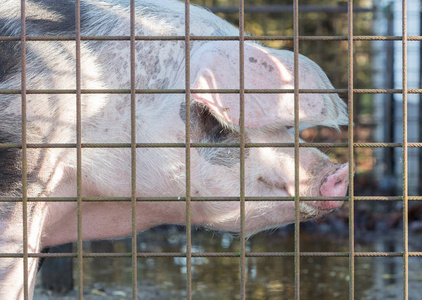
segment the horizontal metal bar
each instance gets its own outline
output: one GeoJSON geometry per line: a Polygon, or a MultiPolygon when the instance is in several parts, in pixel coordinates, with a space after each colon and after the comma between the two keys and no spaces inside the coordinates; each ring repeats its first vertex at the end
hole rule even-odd
{"type": "MultiPolygon", "coordinates": [[[[323,41],[327,42],[332,41],[348,41],[348,36],[301,36],[297,38],[301,41],[323,41]]],[[[354,36],[352,41],[401,41],[403,40],[402,36],[354,36]]],[[[255,41],[293,41],[293,37],[287,36],[252,36],[250,37],[245,37],[245,39],[255,41]]],[[[407,39],[409,41],[422,41],[422,36],[408,36],[407,39]]],[[[198,36],[195,38],[199,38],[202,40],[208,37],[202,37],[198,36]]]]}
{"type": "MultiPolygon", "coordinates": [[[[185,94],[185,89],[136,89],[135,94],[185,94]]],[[[353,94],[399,94],[403,93],[403,89],[354,89],[353,94]]],[[[245,94],[293,94],[295,90],[291,89],[245,89],[245,94]]],[[[299,89],[299,94],[332,94],[334,93],[344,95],[348,93],[348,89],[299,89]]],[[[84,89],[80,91],[83,94],[130,94],[131,90],[129,89],[84,89]]],[[[55,94],[53,95],[62,94],[76,94],[76,90],[72,89],[46,89],[40,90],[28,89],[25,94],[55,94]]],[[[207,93],[224,94],[239,94],[240,90],[238,89],[192,89],[190,93],[203,94],[207,93]]],[[[0,94],[12,94],[21,95],[21,90],[19,89],[0,89],[0,94]]],[[[422,89],[407,89],[407,94],[422,94],[422,89]]]]}
{"type": "MultiPolygon", "coordinates": [[[[354,36],[352,41],[403,41],[403,36],[376,36],[368,35],[366,36],[354,36]]],[[[75,42],[75,36],[26,36],[27,41],[64,41],[75,42]]],[[[182,36],[136,36],[135,41],[184,41],[186,37],[182,36]]],[[[297,38],[301,41],[347,41],[349,37],[345,36],[301,36],[297,38]]],[[[130,36],[84,36],[80,38],[83,41],[130,41],[130,36]]],[[[193,41],[238,41],[240,37],[236,36],[192,36],[189,38],[193,41]]],[[[293,41],[294,37],[290,36],[245,36],[245,40],[250,41],[293,41]]],[[[0,41],[20,42],[20,37],[16,36],[0,36],[0,41]]],[[[411,41],[422,41],[422,36],[407,36],[404,40],[411,41]]]]}
{"type": "MultiPolygon", "coordinates": [[[[36,149],[45,148],[52,149],[57,148],[61,149],[70,148],[76,148],[76,144],[70,143],[31,143],[26,145],[28,149],[36,149]]],[[[185,148],[187,144],[183,143],[137,143],[135,148],[185,148]]],[[[240,148],[240,143],[191,143],[190,148],[240,148]]],[[[245,148],[294,148],[294,143],[245,143],[245,148]]],[[[132,144],[128,143],[83,143],[81,148],[130,148],[132,144]]],[[[354,148],[399,148],[403,147],[403,143],[354,143],[354,148]]],[[[308,148],[347,148],[349,143],[299,143],[299,147],[308,148]]],[[[5,143],[0,145],[0,149],[22,149],[22,143],[5,143]]],[[[422,148],[422,143],[407,143],[408,148],[422,148]]]]}
{"type": "MultiPolygon", "coordinates": [[[[132,197],[83,197],[81,201],[88,202],[130,202],[132,197]]],[[[28,202],[73,202],[78,199],[75,197],[28,197],[28,202]]],[[[182,202],[186,201],[186,197],[138,197],[135,199],[139,202],[152,202],[156,201],[171,202],[182,202]]],[[[191,197],[191,201],[203,202],[204,201],[232,201],[236,202],[240,201],[240,197],[191,197]]],[[[294,197],[246,197],[246,201],[294,201],[294,197]]],[[[323,201],[346,201],[348,197],[300,197],[300,201],[314,201],[317,199],[323,201]]],[[[18,202],[22,201],[20,197],[0,197],[0,202],[18,202]]]]}
{"type": "MultiPolygon", "coordinates": [[[[73,202],[77,201],[77,197],[28,197],[28,202],[73,202]]],[[[131,197],[83,197],[82,202],[131,202],[131,197]]],[[[186,197],[137,197],[136,202],[153,202],[157,201],[166,202],[182,202],[186,201],[186,197]]],[[[355,201],[403,201],[402,196],[355,196],[355,201]]],[[[201,202],[205,201],[236,202],[240,201],[240,197],[191,197],[191,201],[201,202]]],[[[294,201],[294,197],[245,197],[245,200],[250,202],[265,201],[269,202],[294,201]]],[[[300,201],[347,201],[349,197],[299,197],[300,201]]],[[[22,197],[0,197],[0,203],[22,202],[22,197]]],[[[422,201],[422,196],[408,196],[409,201],[422,201]]]]}
{"type": "MultiPolygon", "coordinates": [[[[186,257],[186,253],[176,252],[143,252],[141,253],[136,253],[137,258],[160,257],[186,257]]],[[[300,257],[349,257],[351,253],[345,252],[300,252],[300,257]]],[[[132,253],[83,253],[82,258],[128,258],[132,257],[132,253]]],[[[353,257],[402,257],[404,253],[400,252],[355,252],[353,257]]],[[[294,257],[295,253],[293,252],[247,252],[244,254],[248,257],[294,257]]],[[[28,257],[35,258],[77,258],[77,253],[28,253],[28,257]]],[[[240,252],[204,252],[200,253],[196,252],[192,252],[190,256],[195,257],[240,257],[240,252]]],[[[23,258],[23,253],[0,253],[0,258],[23,258]]],[[[422,252],[409,252],[409,257],[422,257],[422,252]]]]}
{"type": "MultiPolygon", "coordinates": [[[[244,5],[244,13],[293,13],[293,5],[244,5]]],[[[334,5],[330,6],[326,5],[315,5],[303,4],[298,6],[298,13],[313,13],[317,12],[334,13],[347,13],[348,9],[347,5],[334,5]]],[[[204,6],[205,8],[210,10],[214,13],[239,13],[239,6],[204,6]]],[[[375,10],[371,7],[354,7],[353,10],[355,12],[372,12],[375,10]]]]}
{"type": "MultiPolygon", "coordinates": [[[[185,94],[185,89],[137,89],[134,91],[138,94],[185,94]]],[[[80,92],[83,94],[130,94],[130,89],[85,89],[80,92]]],[[[69,89],[61,89],[39,90],[28,89],[26,94],[75,94],[77,90],[69,89]]],[[[244,91],[245,93],[258,94],[276,94],[293,93],[293,89],[249,89],[244,91]]],[[[207,93],[230,94],[239,94],[240,90],[238,89],[192,89],[190,93],[207,93]]],[[[344,89],[302,89],[299,93],[325,93],[329,94],[334,93],[344,93],[348,91],[344,89]]],[[[20,94],[21,90],[13,89],[15,90],[0,90],[0,94],[20,94]]]]}
{"type": "MultiPolygon", "coordinates": [[[[80,94],[130,94],[132,90],[128,89],[83,89],[80,94]]],[[[186,90],[182,89],[137,89],[136,92],[138,94],[184,94],[186,90]]],[[[39,90],[29,89],[25,91],[28,93],[26,94],[76,94],[76,89],[57,89],[39,90]]],[[[13,89],[8,90],[0,90],[0,94],[20,94],[22,90],[13,89]]],[[[236,90],[225,90],[220,93],[235,93],[236,90]]]]}

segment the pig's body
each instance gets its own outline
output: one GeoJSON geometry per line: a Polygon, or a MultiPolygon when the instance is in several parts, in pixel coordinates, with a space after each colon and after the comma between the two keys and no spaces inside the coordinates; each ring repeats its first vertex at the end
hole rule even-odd
{"type": "MultiPolygon", "coordinates": [[[[131,193],[131,148],[83,148],[82,153],[82,197],[129,197],[131,193]]],[[[181,94],[137,94],[136,99],[136,138],[138,143],[185,143],[185,96],[181,94]]],[[[46,95],[27,94],[27,143],[76,143],[76,103],[74,94],[46,95]]],[[[82,143],[130,143],[130,94],[82,94],[82,143]]],[[[76,197],[76,149],[64,148],[28,148],[28,197],[76,197]]],[[[136,196],[185,196],[185,148],[137,148],[136,166],[136,196]]],[[[81,44],[81,89],[130,89],[130,43],[126,41],[88,41],[81,44]]],[[[184,41],[136,41],[136,88],[167,89],[185,89],[184,41]]],[[[245,172],[246,196],[294,196],[294,156],[292,148],[249,148],[246,153],[245,172]]],[[[235,148],[191,148],[191,196],[239,196],[239,151],[235,148]]],[[[75,42],[27,42],[26,89],[75,89],[75,42]]],[[[191,94],[191,142],[240,142],[238,126],[239,114],[238,96],[227,94],[191,94]]],[[[287,126],[293,125],[293,96],[289,94],[271,95],[247,94],[245,98],[245,113],[246,141],[251,142],[274,142],[291,143],[294,139],[287,126]]],[[[191,87],[197,89],[239,89],[238,42],[196,42],[191,44],[191,87]]],[[[42,247],[77,240],[76,202],[28,202],[28,253],[38,253],[42,247]]],[[[287,51],[273,50],[249,42],[245,48],[245,88],[293,88],[293,54],[287,51]]],[[[313,148],[300,148],[300,196],[343,196],[347,188],[347,166],[332,163],[324,154],[313,148]]],[[[131,202],[86,203],[82,205],[82,239],[109,238],[130,234],[131,228],[131,202]]],[[[73,0],[29,0],[26,6],[28,36],[63,35],[75,35],[73,0]]],[[[176,1],[137,1],[136,36],[184,36],[184,5],[176,1]]],[[[82,36],[130,36],[129,10],[126,1],[82,1],[82,36]]],[[[320,124],[335,127],[347,120],[344,104],[335,94],[301,94],[300,121],[305,126],[320,124]]],[[[192,202],[192,223],[219,230],[240,231],[239,202],[192,202]]],[[[246,206],[246,234],[294,222],[294,202],[248,202],[246,206]]],[[[185,202],[138,202],[136,225],[139,231],[164,223],[185,224],[185,202]]],[[[22,253],[23,246],[22,207],[20,203],[0,202],[0,253],[22,253]]],[[[16,149],[0,149],[0,197],[22,197],[21,152],[16,149]]],[[[21,143],[21,95],[1,95],[0,108],[0,143],[21,143]]],[[[0,42],[0,89],[20,89],[20,50],[18,42],[0,42]]],[[[23,294],[23,260],[19,258],[0,258],[0,299],[20,299],[23,294]]],[[[237,36],[238,29],[201,8],[191,7],[191,34],[198,36],[220,35],[237,36]]],[[[0,36],[20,36],[20,0],[3,0],[0,10],[0,36]]],[[[325,74],[310,60],[300,57],[300,88],[332,88],[325,74]]],[[[341,205],[341,202],[301,202],[301,215],[304,220],[318,216],[341,205]]],[[[32,290],[36,269],[37,259],[31,258],[29,262],[29,283],[32,290]]]]}

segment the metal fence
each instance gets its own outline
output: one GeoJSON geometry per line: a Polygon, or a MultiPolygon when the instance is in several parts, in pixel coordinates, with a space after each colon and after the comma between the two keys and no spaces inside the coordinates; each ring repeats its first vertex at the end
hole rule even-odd
{"type": "MultiPolygon", "coordinates": [[[[75,0],[76,16],[76,36],[27,36],[25,30],[26,0],[21,0],[21,36],[11,37],[0,37],[0,41],[15,41],[21,43],[21,88],[17,90],[1,90],[0,94],[20,94],[22,99],[22,144],[0,144],[1,149],[22,149],[22,175],[23,189],[21,198],[2,198],[0,202],[21,202],[23,206],[23,253],[1,253],[0,257],[21,257],[24,262],[24,268],[28,271],[28,258],[67,257],[77,259],[77,282],[79,299],[83,299],[83,265],[85,259],[103,257],[126,257],[132,259],[132,297],[136,300],[138,292],[137,263],[138,258],[153,257],[180,257],[186,260],[186,299],[192,299],[192,258],[201,257],[230,257],[239,259],[239,268],[241,286],[239,291],[240,299],[246,299],[246,260],[252,257],[293,257],[295,262],[294,275],[295,299],[301,299],[301,257],[346,257],[349,261],[349,299],[355,299],[355,259],[359,257],[398,257],[403,259],[403,299],[409,299],[408,290],[408,277],[409,257],[422,257],[422,252],[409,252],[408,243],[408,209],[410,201],[422,201],[422,196],[408,196],[408,148],[422,148],[422,143],[408,143],[407,99],[409,94],[422,94],[422,89],[407,89],[407,46],[409,41],[422,41],[422,36],[407,36],[407,0],[402,0],[402,36],[366,36],[354,35],[353,29],[354,7],[353,0],[347,2],[348,33],[344,36],[299,36],[299,14],[301,10],[298,0],[294,0],[292,8],[294,36],[246,36],[244,29],[244,1],[240,0],[238,8],[240,35],[231,37],[190,36],[189,0],[185,0],[185,36],[135,36],[135,0],[130,0],[131,32],[130,36],[103,37],[99,36],[81,36],[80,1],[75,0]],[[349,202],[349,239],[348,252],[302,252],[300,242],[301,238],[299,223],[299,202],[315,200],[315,198],[299,197],[299,176],[295,176],[295,197],[275,198],[254,198],[245,196],[245,150],[253,147],[294,147],[295,157],[295,174],[299,174],[299,148],[304,147],[331,148],[347,148],[350,165],[349,180],[350,184],[348,197],[341,198],[349,202]],[[190,47],[192,41],[208,41],[211,40],[239,41],[240,67],[239,90],[211,90],[205,92],[220,93],[239,93],[241,101],[240,122],[240,143],[230,144],[207,144],[191,143],[190,122],[186,122],[186,136],[185,143],[177,144],[170,143],[164,144],[136,143],[135,111],[137,94],[179,93],[185,95],[186,103],[186,120],[190,120],[190,93],[200,92],[190,88],[190,47]],[[29,253],[27,237],[27,225],[28,203],[39,201],[76,201],[78,206],[78,232],[77,251],[73,253],[29,253]],[[124,201],[132,203],[132,251],[127,253],[84,253],[82,245],[82,203],[86,201],[124,201]],[[295,143],[281,144],[277,143],[265,144],[248,143],[245,139],[244,114],[244,98],[246,93],[294,93],[295,105],[295,143]],[[153,200],[168,201],[184,201],[186,205],[186,252],[141,252],[137,251],[136,212],[136,202],[153,200]],[[250,201],[263,201],[295,201],[294,252],[248,252],[245,245],[245,202],[250,201]],[[27,144],[26,97],[31,94],[76,94],[77,123],[77,140],[75,144],[27,144]],[[181,198],[175,197],[145,198],[136,196],[136,150],[143,147],[177,147],[186,149],[186,196],[181,198]],[[191,205],[192,201],[238,201],[241,208],[240,252],[192,252],[191,205]],[[131,142],[126,144],[113,144],[81,143],[81,98],[83,94],[95,94],[108,93],[129,94],[131,98],[131,142]],[[77,182],[78,196],[74,198],[31,198],[27,196],[27,151],[32,148],[75,148],[77,155],[77,182]],[[190,186],[190,165],[191,149],[201,147],[232,147],[240,149],[240,197],[212,198],[201,198],[192,196],[190,186]],[[131,149],[132,181],[132,197],[96,198],[82,197],[81,191],[82,181],[82,148],[105,148],[122,147],[131,149]],[[295,80],[294,88],[290,90],[248,90],[244,88],[244,41],[270,41],[272,40],[293,41],[295,80]],[[349,130],[347,143],[301,143],[299,139],[299,121],[298,98],[300,93],[338,93],[347,97],[349,110],[349,130]],[[185,42],[185,88],[180,90],[167,90],[135,89],[135,41],[177,40],[185,42]],[[403,252],[355,252],[355,218],[354,203],[361,201],[401,201],[403,205],[403,252]],[[26,88],[26,41],[63,41],[74,41],[76,49],[76,90],[31,90],[26,88]],[[82,90],[81,85],[81,56],[80,49],[82,41],[129,41],[131,46],[131,89],[82,90]],[[298,62],[300,41],[348,41],[348,89],[322,90],[309,90],[299,89],[298,62]],[[403,124],[402,142],[378,143],[355,143],[354,138],[354,113],[353,108],[354,94],[402,94],[403,124]],[[353,79],[354,45],[355,41],[399,41],[402,46],[403,58],[402,89],[355,89],[353,79]],[[354,149],[367,148],[401,148],[403,164],[402,178],[403,194],[399,196],[354,196],[354,149]]],[[[24,298],[28,300],[28,274],[24,271],[24,298]]],[[[321,201],[333,199],[320,197],[321,201]]]]}

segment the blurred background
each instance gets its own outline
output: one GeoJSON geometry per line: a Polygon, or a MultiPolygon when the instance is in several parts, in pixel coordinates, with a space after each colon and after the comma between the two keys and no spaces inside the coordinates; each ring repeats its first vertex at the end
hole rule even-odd
{"type": "MultiPolygon", "coordinates": [[[[402,201],[356,201],[355,206],[355,251],[376,252],[403,252],[402,201]]],[[[355,143],[388,142],[401,143],[403,126],[402,93],[355,93],[354,98],[354,139],[355,143]]],[[[354,42],[354,89],[402,89],[402,41],[360,40],[354,42]]],[[[401,196],[403,188],[403,148],[368,148],[355,148],[355,173],[354,196],[401,196]]],[[[355,262],[355,299],[403,299],[403,259],[399,257],[356,257],[355,262]]],[[[301,257],[301,299],[348,299],[349,287],[349,261],[346,257],[301,257]]],[[[143,299],[184,299],[186,292],[186,260],[182,257],[149,257],[138,260],[138,283],[139,297],[143,299]]],[[[294,299],[294,257],[275,257],[247,258],[247,299],[294,299]]],[[[86,299],[131,299],[131,258],[86,258],[84,262],[84,290],[86,299]]],[[[193,299],[238,299],[240,286],[238,258],[192,258],[193,299]]],[[[354,0],[353,33],[357,36],[402,36],[402,0],[354,0]]],[[[299,31],[300,36],[345,37],[348,33],[347,1],[329,0],[300,0],[299,31]]],[[[304,223],[301,227],[301,251],[318,252],[347,252],[349,248],[349,207],[346,203],[342,209],[319,220],[304,223]]],[[[245,0],[245,28],[248,33],[258,36],[293,36],[292,0],[245,0]]],[[[326,72],[336,89],[348,89],[348,40],[326,39],[317,41],[301,40],[299,52],[317,62],[326,72]]],[[[74,299],[77,294],[71,278],[58,283],[57,271],[73,274],[75,259],[46,259],[38,278],[35,299],[74,299]]],[[[185,228],[176,226],[163,226],[138,234],[138,252],[184,252],[186,248],[185,228]]],[[[294,231],[292,225],[283,228],[255,235],[247,241],[247,251],[260,252],[294,252],[294,231]]],[[[228,234],[211,232],[196,228],[192,232],[192,252],[227,252],[240,251],[239,239],[228,234]]],[[[422,148],[408,148],[408,196],[422,196],[422,148]]],[[[408,142],[422,142],[421,118],[422,108],[421,93],[408,93],[408,142]]],[[[422,202],[412,200],[409,206],[409,251],[422,251],[422,202]]],[[[421,41],[408,41],[408,89],[421,89],[421,41]]],[[[192,0],[191,3],[206,7],[231,23],[238,25],[238,0],[192,0]]],[[[308,129],[300,134],[307,142],[347,142],[348,133],[345,127],[340,133],[321,127],[308,129]]],[[[131,239],[84,242],[84,252],[131,252],[131,239]]],[[[412,256],[409,260],[409,299],[419,299],[422,286],[422,258],[412,256]]],[[[421,0],[407,0],[408,36],[422,36],[421,0]]],[[[348,162],[348,148],[322,149],[338,162],[348,162]]],[[[293,41],[267,41],[265,46],[293,50],[293,41]]],[[[75,252],[75,244],[51,250],[50,252],[75,252]]],[[[346,101],[348,95],[341,95],[346,101]]]]}

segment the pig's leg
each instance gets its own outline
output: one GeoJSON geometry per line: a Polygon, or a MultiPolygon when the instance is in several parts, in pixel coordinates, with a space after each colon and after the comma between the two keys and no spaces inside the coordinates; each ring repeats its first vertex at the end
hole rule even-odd
{"type": "MultiPolygon", "coordinates": [[[[32,300],[35,280],[39,259],[37,258],[28,258],[28,266],[26,272],[22,256],[24,248],[23,233],[23,203],[8,203],[6,204],[0,204],[0,253],[8,253],[22,257],[4,258],[0,256],[0,300],[7,299],[24,299],[24,290],[25,274],[27,274],[28,286],[28,298],[32,300]]],[[[45,243],[46,233],[46,227],[50,221],[59,218],[70,209],[71,203],[55,202],[27,202],[27,251],[29,254],[34,253],[40,253],[42,248],[49,245],[45,243]]],[[[64,180],[62,176],[63,172],[59,170],[58,175],[49,176],[54,179],[50,185],[45,186],[45,193],[36,196],[44,197],[48,195],[51,197],[70,196],[76,195],[74,179],[64,180]],[[69,193],[73,190],[73,194],[69,193]]],[[[32,190],[31,185],[27,190],[32,190]]]]}
{"type": "MultiPolygon", "coordinates": [[[[27,272],[24,271],[24,259],[20,257],[12,258],[0,258],[0,299],[24,299],[24,277],[26,272],[28,283],[28,293],[29,299],[32,299],[35,279],[38,263],[38,258],[27,258],[27,272]]],[[[23,222],[22,203],[16,203],[7,207],[6,211],[2,205],[2,215],[0,226],[0,253],[7,253],[20,255],[24,252],[23,241],[23,222]]],[[[28,203],[27,210],[27,253],[40,253],[40,243],[44,221],[46,217],[45,208],[45,203],[28,203]]]]}

